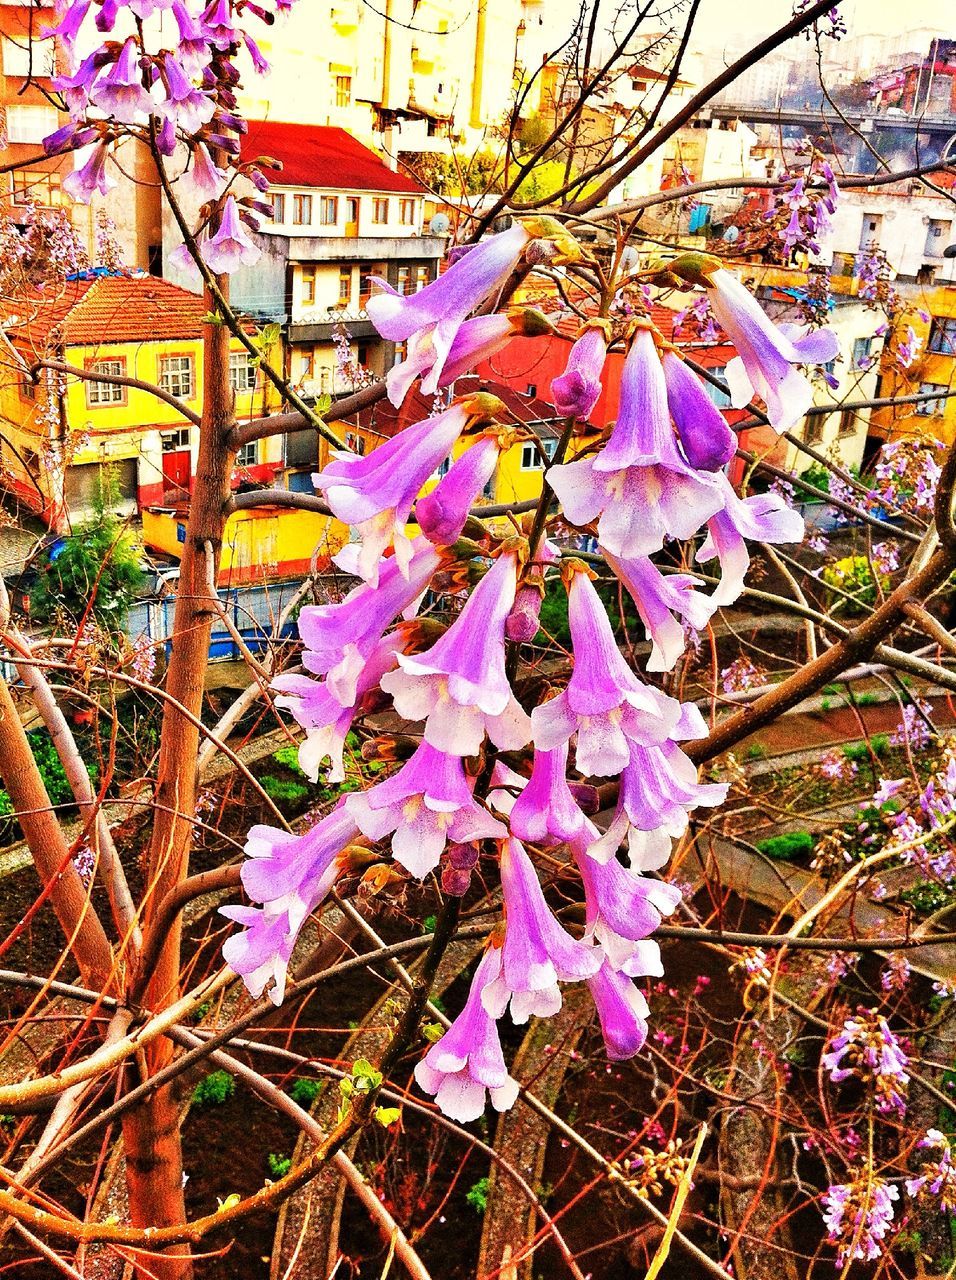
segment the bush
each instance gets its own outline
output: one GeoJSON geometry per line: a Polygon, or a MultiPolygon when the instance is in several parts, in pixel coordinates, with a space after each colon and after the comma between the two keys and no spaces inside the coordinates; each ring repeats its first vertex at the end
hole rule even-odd
{"type": "Polygon", "coordinates": [[[850,743],[843,746],[843,753],[846,759],[859,763],[870,759],[871,754],[880,757],[888,751],[890,745],[888,735],[884,733],[872,735],[868,742],[850,743]]]}
{"type": "Polygon", "coordinates": [[[289,1090],[290,1098],[303,1108],[310,1108],[323,1088],[323,1082],[310,1078],[302,1077],[295,1080],[289,1090]]]}
{"type": "Polygon", "coordinates": [[[815,843],[813,837],[807,831],[796,831],[768,838],[757,843],[756,847],[764,855],[774,860],[791,860],[811,853],[815,843]]]}
{"type": "Polygon", "coordinates": [[[265,775],[260,780],[263,789],[270,798],[277,803],[281,802],[294,803],[308,799],[310,794],[308,785],[292,780],[279,779],[272,775],[265,775]]]}
{"type": "Polygon", "coordinates": [[[198,1083],[194,1090],[192,1097],[193,1104],[198,1107],[218,1106],[222,1105],[232,1097],[235,1092],[235,1080],[227,1071],[219,1070],[208,1075],[198,1083]]]}
{"type": "Polygon", "coordinates": [[[486,1211],[490,1178],[486,1176],[479,1180],[470,1188],[466,1194],[466,1200],[476,1211],[483,1214],[486,1211]]]}
{"type": "MultiPolygon", "coordinates": [[[[854,598],[850,600],[835,591],[827,592],[828,602],[834,613],[839,610],[849,614],[859,614],[865,612],[867,607],[873,605],[877,598],[877,579],[866,556],[860,555],[851,555],[823,568],[820,577],[826,586],[834,587],[854,598]]],[[[884,575],[879,575],[879,584],[881,591],[886,592],[890,580],[884,575]]]]}
{"type": "Polygon", "coordinates": [[[288,746],[281,748],[272,754],[272,758],[276,763],[288,769],[292,772],[300,776],[304,776],[298,761],[298,748],[294,746],[288,746]]]}
{"type": "Polygon", "coordinates": [[[270,1151],[267,1156],[267,1164],[271,1178],[276,1180],[282,1178],[290,1171],[292,1164],[291,1158],[287,1156],[280,1156],[270,1151]]]}

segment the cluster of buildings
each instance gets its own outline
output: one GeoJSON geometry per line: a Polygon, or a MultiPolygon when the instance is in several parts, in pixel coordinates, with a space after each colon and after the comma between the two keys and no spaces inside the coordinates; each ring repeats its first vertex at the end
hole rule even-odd
{"type": "MultiPolygon", "coordinates": [[[[257,334],[268,334],[268,358],[306,399],[344,396],[386,373],[405,352],[378,336],[365,311],[374,276],[409,294],[435,279],[465,199],[443,199],[416,178],[416,156],[466,154],[490,145],[508,119],[553,123],[577,90],[565,67],[549,61],[561,4],[544,12],[543,0],[386,0],[381,11],[353,0],[316,0],[328,9],[320,53],[296,23],[316,29],[312,0],[262,44],[272,74],[247,77],[245,154],[278,160],[271,221],[260,229],[261,260],[231,276],[231,299],[257,334]]],[[[123,181],[92,207],[72,205],[61,188],[72,157],[43,158],[38,143],[61,122],[46,91],[57,51],[36,37],[46,5],[0,4],[0,166],[14,165],[1,203],[8,236],[39,209],[63,210],[96,262],[97,228],[107,216],[125,268],[95,267],[0,301],[0,484],[58,531],[90,512],[107,465],[124,510],[141,515],[147,544],[175,558],[195,469],[202,376],[202,304],[195,281],[177,272],[170,254],[180,239],[143,154],[124,142],[123,181]],[[166,398],[151,397],[137,382],[158,384],[166,398]]],[[[949,389],[956,369],[956,260],[943,255],[956,236],[952,196],[914,181],[846,190],[817,253],[790,263],[777,254],[745,260],[734,242],[733,214],[750,200],[760,216],[773,196],[747,186],[780,168],[780,132],[730,109],[685,125],[611,197],[629,198],[695,182],[740,180],[712,196],[666,204],[644,224],[685,246],[724,251],[776,320],[799,319],[809,278],[829,278],[828,322],[840,336],[841,354],[818,383],[818,401],[833,408],[806,418],[804,438],[848,467],[861,467],[881,440],[906,430],[956,437],[956,396],[880,413],[841,406],[897,390],[949,389]],[[865,283],[875,254],[917,336],[915,357],[904,370],[883,358],[895,339],[865,283]]],[[[523,299],[554,314],[556,335],[516,340],[478,372],[515,418],[537,434],[541,448],[520,444],[504,455],[487,497],[498,504],[540,493],[544,456],[557,438],[548,388],[563,365],[575,324],[548,289],[523,299]]],[[[348,531],[314,512],[258,508],[231,517],[222,571],[230,580],[301,573],[339,548],[348,531]]],[[[696,89],[692,58],[666,97],[650,37],[642,59],[630,61],[580,117],[579,143],[614,155],[656,111],[658,125],[670,119],[696,89]]],[[[323,459],[316,432],[305,430],[246,444],[237,457],[233,485],[311,490],[311,475],[323,459]]],[[[239,421],[281,410],[278,394],[237,340],[229,358],[239,421]]],[[[686,299],[676,294],[655,310],[655,323],[718,376],[733,352],[673,323],[686,299]]],[[[384,403],[343,425],[351,446],[365,452],[414,419],[411,399],[400,415],[384,403]]],[[[798,472],[810,459],[760,428],[749,428],[741,444],[798,472]]],[[[620,362],[613,356],[596,423],[615,416],[620,362]]],[[[741,418],[713,388],[712,395],[736,425],[741,418]]]]}

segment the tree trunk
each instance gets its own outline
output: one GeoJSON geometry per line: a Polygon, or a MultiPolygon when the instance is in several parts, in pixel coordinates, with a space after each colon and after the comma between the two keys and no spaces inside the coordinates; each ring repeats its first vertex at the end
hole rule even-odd
{"type": "MultiPolygon", "coordinates": [[[[195,804],[199,730],[182,712],[200,717],[214,610],[208,601],[205,543],[210,542],[218,569],[232,457],[225,439],[232,424],[232,397],[229,381],[229,331],[222,325],[210,323],[204,327],[203,405],[197,473],[186,527],[166,688],[174,701],[166,703],[161,736],[155,814],[149,859],[148,896],[143,923],[145,934],[162,900],[187,875],[195,804]]],[[[127,1161],[130,1216],[134,1225],[167,1226],[185,1221],[178,1105],[169,1087],[158,1090],[145,1104],[126,1114],[123,1129],[127,1161]]],[[[139,975],[136,986],[146,1007],[158,1011],[179,995],[181,924],[177,915],[151,973],[139,975]]],[[[188,1245],[144,1258],[139,1274],[161,1280],[184,1280],[192,1274],[188,1245]]],[[[152,1044],[146,1054],[146,1068],[151,1074],[168,1062],[174,1050],[171,1042],[161,1038],[152,1044]]],[[[208,291],[204,302],[211,313],[216,307],[208,291]]]]}

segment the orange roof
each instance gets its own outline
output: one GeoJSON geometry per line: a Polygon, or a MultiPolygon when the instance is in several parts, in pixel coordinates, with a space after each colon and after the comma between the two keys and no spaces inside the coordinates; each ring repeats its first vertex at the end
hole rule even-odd
{"type": "Polygon", "coordinates": [[[13,337],[25,340],[38,352],[58,343],[68,346],[92,345],[137,341],[185,340],[200,338],[205,309],[202,297],[162,279],[144,275],[107,275],[70,279],[58,290],[5,299],[0,304],[7,332],[13,337]]]}

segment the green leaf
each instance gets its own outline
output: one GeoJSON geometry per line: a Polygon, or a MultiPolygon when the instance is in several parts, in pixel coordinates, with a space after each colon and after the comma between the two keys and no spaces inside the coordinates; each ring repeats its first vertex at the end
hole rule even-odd
{"type": "Polygon", "coordinates": [[[444,1035],[444,1028],[437,1022],[423,1024],[422,1031],[423,1037],[430,1043],[435,1043],[444,1035]]]}
{"type": "Polygon", "coordinates": [[[211,311],[204,314],[201,318],[202,323],[220,326],[223,324],[223,318],[216,312],[211,311]]]}
{"type": "Polygon", "coordinates": [[[386,1129],[400,1119],[400,1108],[377,1107],[373,1113],[375,1121],[386,1129]]]}

